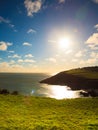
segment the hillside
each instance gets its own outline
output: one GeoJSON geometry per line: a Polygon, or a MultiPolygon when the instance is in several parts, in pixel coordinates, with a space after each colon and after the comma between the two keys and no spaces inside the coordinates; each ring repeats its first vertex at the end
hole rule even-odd
{"type": "Polygon", "coordinates": [[[86,67],[82,68],[74,69],[67,71],[64,72],[66,73],[79,76],[91,79],[98,79],[98,67],[86,67]]]}
{"type": "Polygon", "coordinates": [[[97,66],[95,67],[87,67],[75,69],[70,70],[61,72],[51,77],[41,81],[40,83],[52,84],[55,85],[65,85],[69,86],[72,90],[82,90],[80,89],[86,90],[90,89],[93,90],[98,89],[98,68],[97,66]]]}

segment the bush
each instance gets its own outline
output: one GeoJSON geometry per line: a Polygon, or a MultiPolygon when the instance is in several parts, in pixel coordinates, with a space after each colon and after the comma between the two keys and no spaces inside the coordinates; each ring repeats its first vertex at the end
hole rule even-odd
{"type": "Polygon", "coordinates": [[[10,94],[8,90],[6,89],[2,89],[1,91],[0,89],[0,94],[4,94],[5,95],[10,94]]]}
{"type": "Polygon", "coordinates": [[[6,89],[0,89],[0,94],[8,95],[6,94],[18,95],[19,94],[18,91],[14,91],[11,93],[6,89]]]}

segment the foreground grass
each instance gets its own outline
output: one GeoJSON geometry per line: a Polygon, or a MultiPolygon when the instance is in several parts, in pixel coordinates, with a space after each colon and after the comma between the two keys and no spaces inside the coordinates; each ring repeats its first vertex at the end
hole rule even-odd
{"type": "Polygon", "coordinates": [[[85,98],[77,99],[57,100],[48,98],[36,97],[29,97],[9,95],[5,96],[4,95],[0,95],[0,130],[98,130],[98,98],[85,98]]]}

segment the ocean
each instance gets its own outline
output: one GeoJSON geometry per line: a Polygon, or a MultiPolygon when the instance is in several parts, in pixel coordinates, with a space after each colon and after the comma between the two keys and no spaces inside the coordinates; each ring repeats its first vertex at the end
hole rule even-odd
{"type": "Polygon", "coordinates": [[[14,91],[18,91],[19,94],[25,95],[30,96],[28,95],[35,96],[40,96],[54,98],[58,99],[71,98],[75,98],[79,97],[79,96],[78,92],[73,91],[69,90],[66,89],[69,87],[65,86],[54,85],[40,84],[39,82],[44,79],[49,77],[52,75],[41,73],[0,73],[0,89],[7,89],[11,94],[14,91]]]}

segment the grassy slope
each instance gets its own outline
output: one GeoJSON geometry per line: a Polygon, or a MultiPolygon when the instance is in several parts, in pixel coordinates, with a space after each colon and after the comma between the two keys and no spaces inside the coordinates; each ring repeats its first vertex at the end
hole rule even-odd
{"type": "Polygon", "coordinates": [[[67,71],[65,71],[66,73],[75,75],[87,78],[92,79],[98,79],[98,67],[86,67],[84,68],[78,69],[74,69],[67,71]]]}
{"type": "Polygon", "coordinates": [[[5,95],[0,95],[0,130],[16,130],[14,129],[21,130],[66,130],[98,130],[98,98],[86,98],[76,99],[58,100],[47,98],[37,97],[33,97],[15,96],[11,95],[3,96],[5,95]]]}

